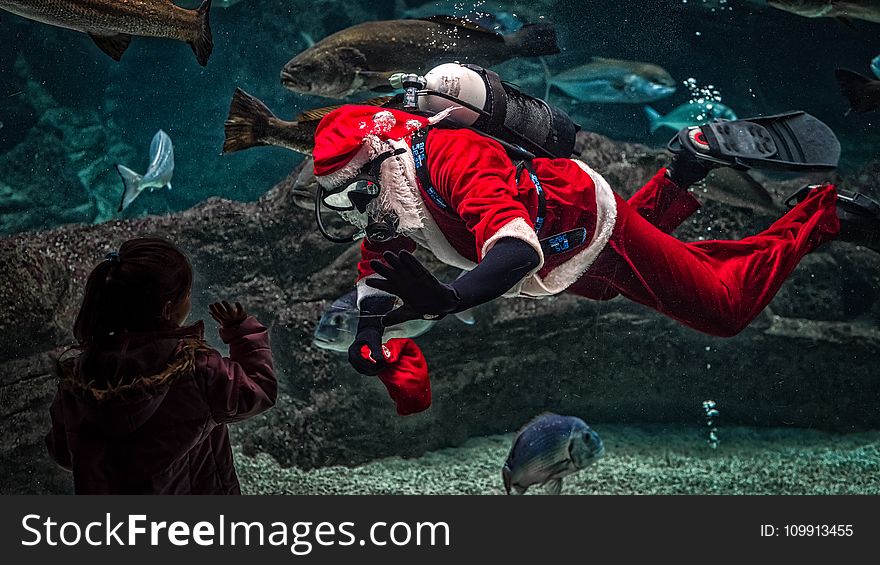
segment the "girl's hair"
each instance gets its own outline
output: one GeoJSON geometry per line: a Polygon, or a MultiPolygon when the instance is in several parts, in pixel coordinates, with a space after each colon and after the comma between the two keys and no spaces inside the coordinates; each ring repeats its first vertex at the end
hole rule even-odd
{"type": "Polygon", "coordinates": [[[110,253],[105,260],[95,267],[88,277],[82,304],[74,325],[74,335],[81,346],[87,347],[112,334],[123,332],[140,332],[160,329],[168,325],[162,316],[164,306],[169,300],[173,306],[179,304],[191,290],[193,274],[189,261],[182,251],[169,241],[159,238],[137,238],[125,241],[117,253],[110,253]]]}

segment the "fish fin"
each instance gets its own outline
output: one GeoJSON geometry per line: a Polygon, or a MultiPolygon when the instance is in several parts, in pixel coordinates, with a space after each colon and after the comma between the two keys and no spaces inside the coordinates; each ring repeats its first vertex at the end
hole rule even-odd
{"type": "Polygon", "coordinates": [[[555,26],[549,23],[539,23],[535,24],[526,24],[515,33],[505,36],[501,36],[518,55],[529,57],[533,57],[556,54],[560,53],[555,26]]]}
{"type": "Polygon", "coordinates": [[[473,312],[473,308],[472,308],[456,313],[455,312],[454,317],[463,323],[467,325],[476,325],[476,320],[473,312]]]}
{"type": "Polygon", "coordinates": [[[502,470],[502,475],[504,487],[507,495],[511,495],[511,489],[512,475],[509,467],[505,464],[502,470]]]}
{"type": "Polygon", "coordinates": [[[359,70],[358,69],[357,74],[363,81],[363,86],[369,90],[382,91],[394,91],[389,82],[390,77],[396,72],[392,71],[381,71],[359,70]]]}
{"type": "MultiPolygon", "coordinates": [[[[351,103],[312,109],[302,113],[294,119],[298,122],[318,121],[328,114],[333,111],[351,103]]],[[[358,105],[375,106],[383,106],[394,99],[394,96],[382,96],[354,103],[358,105]]]]}
{"type": "Polygon", "coordinates": [[[129,46],[132,39],[132,35],[119,33],[114,35],[104,35],[88,34],[96,45],[101,50],[116,61],[120,61],[123,54],[129,46]]]}
{"type": "Polygon", "coordinates": [[[168,182],[166,185],[166,187],[169,191],[172,190],[172,186],[171,182],[168,182]]]}
{"type": "Polygon", "coordinates": [[[456,16],[444,15],[435,15],[424,18],[419,18],[425,21],[449,25],[476,32],[487,34],[498,41],[503,42],[504,40],[503,36],[491,29],[482,26],[465,18],[456,16]]]}
{"type": "Polygon", "coordinates": [[[547,492],[547,494],[556,496],[561,494],[562,486],[562,479],[558,478],[549,481],[545,484],[545,488],[547,492]]]}
{"type": "Polygon", "coordinates": [[[661,126],[662,115],[650,106],[645,106],[644,111],[649,122],[649,127],[652,134],[656,132],[661,126]]]}
{"type": "Polygon", "coordinates": [[[850,111],[854,111],[859,112],[865,88],[871,81],[869,78],[850,70],[839,68],[835,70],[835,75],[842,93],[848,100],[851,106],[850,111]]]}
{"type": "Polygon", "coordinates": [[[301,31],[300,34],[301,37],[304,41],[306,45],[306,48],[310,48],[314,46],[315,42],[313,38],[312,38],[310,34],[301,31]]]}
{"type": "Polygon", "coordinates": [[[136,199],[140,192],[140,183],[142,176],[122,165],[117,164],[116,169],[122,179],[124,188],[119,207],[117,212],[121,212],[125,209],[136,199]]]}
{"type": "Polygon", "coordinates": [[[209,19],[212,0],[204,0],[197,10],[198,18],[199,33],[198,38],[189,43],[196,56],[198,63],[202,66],[206,66],[209,58],[213,50],[213,42],[209,19]]]}
{"type": "Polygon", "coordinates": [[[270,121],[277,118],[263,102],[237,87],[230,105],[228,116],[224,124],[224,130],[225,138],[222,153],[231,153],[257,146],[265,145],[264,139],[270,126],[270,121]]]}

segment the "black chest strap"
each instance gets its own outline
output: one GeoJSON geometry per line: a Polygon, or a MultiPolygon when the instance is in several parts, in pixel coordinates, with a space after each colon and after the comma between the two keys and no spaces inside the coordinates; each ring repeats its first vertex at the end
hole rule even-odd
{"type": "MultiPolygon", "coordinates": [[[[449,213],[453,212],[449,204],[440,195],[430,180],[426,149],[426,142],[429,128],[423,128],[412,135],[412,151],[418,180],[423,190],[439,208],[449,213]]],[[[516,177],[517,186],[519,184],[523,168],[528,172],[536,189],[538,200],[538,212],[534,222],[536,233],[540,233],[546,214],[546,197],[540,181],[532,166],[531,162],[524,160],[517,162],[516,177]]]]}

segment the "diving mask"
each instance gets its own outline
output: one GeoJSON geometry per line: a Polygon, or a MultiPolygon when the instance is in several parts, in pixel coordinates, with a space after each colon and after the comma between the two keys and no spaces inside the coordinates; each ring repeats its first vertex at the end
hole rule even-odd
{"type": "Polygon", "coordinates": [[[399,220],[395,214],[389,212],[378,214],[372,205],[381,192],[380,175],[382,163],[389,158],[405,153],[406,149],[396,149],[382,154],[366,165],[362,171],[344,185],[336,189],[327,190],[319,186],[315,203],[315,211],[318,228],[326,239],[336,243],[349,243],[365,236],[375,243],[385,242],[396,237],[399,220]],[[358,228],[354,233],[342,235],[330,233],[324,223],[321,210],[322,206],[338,213],[344,220],[358,228]]]}

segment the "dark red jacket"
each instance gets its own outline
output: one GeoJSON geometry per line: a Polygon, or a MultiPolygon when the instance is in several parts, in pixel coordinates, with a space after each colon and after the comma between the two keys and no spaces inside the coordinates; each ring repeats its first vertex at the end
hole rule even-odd
{"type": "Polygon", "coordinates": [[[51,457],[62,466],[72,471],[76,494],[140,493],[145,494],[240,494],[226,424],[243,420],[269,409],[276,401],[277,389],[267,329],[251,316],[235,328],[221,328],[220,336],[229,346],[229,359],[205,344],[203,323],[167,331],[144,334],[130,334],[115,341],[95,355],[86,372],[81,356],[61,362],[59,388],[51,408],[52,428],[45,440],[51,457]]]}

